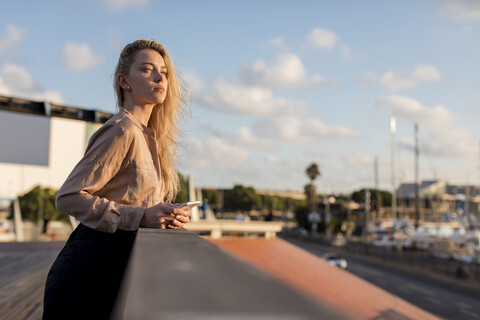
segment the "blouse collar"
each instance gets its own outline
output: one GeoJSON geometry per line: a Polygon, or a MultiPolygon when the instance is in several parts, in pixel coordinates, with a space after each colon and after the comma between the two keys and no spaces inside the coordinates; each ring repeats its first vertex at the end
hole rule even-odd
{"type": "Polygon", "coordinates": [[[134,124],[138,126],[142,131],[150,136],[155,137],[155,132],[151,129],[144,125],[130,113],[127,109],[123,108],[122,109],[122,113],[131,120],[134,124]]]}

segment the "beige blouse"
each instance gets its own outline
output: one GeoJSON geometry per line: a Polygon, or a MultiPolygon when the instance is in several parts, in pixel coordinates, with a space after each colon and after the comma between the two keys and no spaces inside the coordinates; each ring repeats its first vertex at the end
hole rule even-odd
{"type": "Polygon", "coordinates": [[[137,230],[146,208],[163,201],[164,193],[162,189],[160,164],[155,141],[155,133],[135,119],[128,111],[123,110],[111,118],[98,130],[94,133],[90,139],[84,156],[75,167],[59,190],[56,201],[57,209],[73,216],[86,226],[101,231],[113,233],[118,229],[123,230],[137,230]]]}

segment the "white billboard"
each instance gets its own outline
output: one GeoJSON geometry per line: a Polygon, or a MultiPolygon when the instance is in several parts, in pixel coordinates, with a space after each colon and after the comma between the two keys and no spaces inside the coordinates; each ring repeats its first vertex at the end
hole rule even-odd
{"type": "Polygon", "coordinates": [[[24,164],[28,165],[49,166],[50,137],[50,127],[51,125],[50,118],[45,116],[25,114],[0,110],[0,163],[24,164]]]}

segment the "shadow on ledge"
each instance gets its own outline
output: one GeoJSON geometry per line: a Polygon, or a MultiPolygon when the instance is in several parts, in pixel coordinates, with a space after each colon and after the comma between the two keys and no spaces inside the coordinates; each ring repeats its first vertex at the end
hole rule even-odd
{"type": "Polygon", "coordinates": [[[124,319],[201,320],[241,320],[245,319],[270,320],[344,319],[344,317],[304,296],[279,281],[226,252],[194,233],[186,230],[170,230],[140,229],[136,240],[123,286],[112,319],[124,319]]]}

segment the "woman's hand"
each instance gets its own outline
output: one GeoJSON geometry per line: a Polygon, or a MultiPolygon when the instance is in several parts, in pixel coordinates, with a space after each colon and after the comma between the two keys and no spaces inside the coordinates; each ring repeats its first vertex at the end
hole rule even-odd
{"type": "Polygon", "coordinates": [[[140,222],[140,227],[144,227],[164,229],[168,228],[177,229],[182,227],[189,222],[189,218],[191,214],[190,208],[186,207],[178,208],[175,205],[166,203],[160,203],[152,207],[146,209],[145,213],[140,222]]]}

